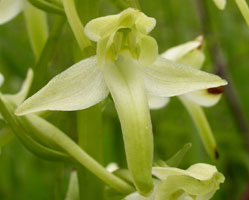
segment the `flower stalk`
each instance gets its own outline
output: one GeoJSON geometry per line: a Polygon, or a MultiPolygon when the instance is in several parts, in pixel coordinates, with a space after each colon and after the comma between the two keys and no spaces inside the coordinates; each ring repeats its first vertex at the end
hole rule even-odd
{"type": "Polygon", "coordinates": [[[180,96],[179,98],[188,111],[196,126],[200,135],[202,141],[206,150],[211,158],[214,160],[216,160],[219,156],[219,155],[216,142],[214,138],[213,134],[206,117],[201,107],[197,104],[193,102],[192,102],[185,97],[184,96],[180,96]]]}
{"type": "Polygon", "coordinates": [[[77,12],[75,5],[75,1],[73,0],[63,0],[63,4],[66,15],[69,23],[79,46],[82,51],[86,51],[84,50],[90,51],[86,49],[88,48],[87,47],[91,46],[91,41],[85,36],[84,32],[84,28],[78,15],[77,12]]]}

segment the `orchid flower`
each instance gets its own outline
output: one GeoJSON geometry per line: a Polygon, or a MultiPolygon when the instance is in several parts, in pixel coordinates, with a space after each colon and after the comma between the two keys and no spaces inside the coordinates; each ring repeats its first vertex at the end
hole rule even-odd
{"type": "Polygon", "coordinates": [[[208,200],[212,198],[212,197],[219,188],[220,183],[223,183],[225,179],[221,173],[217,171],[216,167],[208,164],[199,163],[191,166],[186,170],[181,169],[172,167],[153,167],[152,171],[153,175],[159,179],[159,181],[155,183],[154,191],[152,193],[149,197],[144,197],[140,195],[136,192],[131,194],[124,198],[124,200],[208,200]]]}
{"type": "MultiPolygon", "coordinates": [[[[211,130],[204,114],[200,106],[209,107],[217,104],[221,97],[223,91],[223,87],[217,87],[213,88],[209,88],[195,91],[184,94],[179,96],[180,99],[187,109],[192,117],[198,129],[204,145],[207,151],[212,159],[216,159],[218,157],[218,153],[216,143],[211,130]]],[[[189,65],[197,69],[200,69],[204,63],[205,57],[201,47],[202,47],[203,39],[201,35],[194,40],[185,43],[169,49],[160,55],[163,57],[170,60],[179,62],[183,64],[189,65]]],[[[158,109],[165,106],[169,102],[169,98],[165,98],[149,95],[149,104],[151,109],[158,109]]]]}
{"type": "Polygon", "coordinates": [[[182,94],[201,89],[216,87],[227,84],[226,81],[215,75],[204,72],[191,67],[168,60],[158,55],[158,47],[155,39],[147,34],[154,28],[156,23],[155,19],[147,16],[136,9],[128,8],[119,14],[102,17],[93,20],[88,23],[85,28],[85,33],[87,37],[97,43],[97,55],[83,60],[75,64],[65,71],[53,78],[48,84],[35,94],[26,100],[16,111],[16,115],[24,115],[29,113],[50,110],[71,111],[84,109],[94,105],[106,98],[110,92],[114,102],[121,124],[123,135],[128,166],[138,191],[145,196],[149,194],[153,187],[151,172],[153,152],[153,143],[152,128],[148,103],[147,94],[168,97],[182,94]]]}

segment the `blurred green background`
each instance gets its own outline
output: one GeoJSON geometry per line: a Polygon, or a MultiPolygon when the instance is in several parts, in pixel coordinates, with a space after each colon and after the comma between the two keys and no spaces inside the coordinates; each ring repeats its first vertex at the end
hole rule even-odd
{"type": "MultiPolygon", "coordinates": [[[[186,143],[191,142],[193,146],[180,166],[184,168],[196,162],[214,163],[227,179],[213,199],[218,200],[236,200],[241,198],[249,183],[249,156],[245,138],[239,128],[238,124],[225,95],[215,107],[204,109],[212,128],[219,147],[220,157],[216,162],[212,162],[207,155],[199,138],[198,133],[193,124],[190,117],[182,105],[177,99],[173,98],[169,105],[163,109],[151,112],[155,139],[155,158],[167,159],[186,143]]],[[[13,139],[9,144],[3,147],[0,157],[0,200],[34,200],[63,199],[68,180],[70,166],[63,166],[63,164],[44,161],[35,156],[27,150],[23,146],[17,139],[13,139]],[[60,197],[55,195],[57,190],[62,191],[60,197]]],[[[240,100],[242,110],[247,120],[249,119],[249,29],[241,15],[234,1],[228,1],[226,9],[222,11],[218,10],[211,0],[203,0],[206,4],[210,22],[209,30],[211,39],[215,38],[218,42],[228,70],[233,80],[237,95],[240,100]]],[[[149,16],[156,18],[158,24],[151,34],[155,37],[158,42],[160,53],[168,48],[193,39],[202,33],[202,23],[197,12],[196,0],[140,0],[142,10],[149,16]]],[[[12,93],[18,90],[28,68],[34,66],[35,60],[30,46],[22,13],[12,21],[7,24],[0,26],[0,71],[5,77],[5,83],[1,91],[7,93],[12,93]]],[[[120,125],[115,110],[111,101],[107,101],[104,116],[104,150],[105,156],[104,165],[114,161],[125,167],[125,162],[120,125]]],[[[68,24],[66,24],[56,50],[56,54],[49,66],[49,73],[51,77],[68,67],[73,63],[72,47],[75,42],[68,24]]],[[[75,130],[74,117],[64,118],[67,114],[74,116],[74,113],[55,113],[51,118],[53,122],[68,133],[73,134],[75,130]]],[[[120,12],[112,2],[116,1],[100,0],[100,16],[120,12]]],[[[206,58],[204,71],[216,72],[209,50],[205,47],[206,58]]],[[[0,122],[0,127],[4,126],[4,122],[0,122]]],[[[49,16],[51,22],[54,16],[49,16]]]]}

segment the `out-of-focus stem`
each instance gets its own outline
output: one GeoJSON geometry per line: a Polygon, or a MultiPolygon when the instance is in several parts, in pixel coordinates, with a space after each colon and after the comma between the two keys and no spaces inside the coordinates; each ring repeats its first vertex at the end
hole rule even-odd
{"type": "Polygon", "coordinates": [[[212,32],[212,26],[209,17],[207,6],[205,1],[201,0],[196,0],[197,5],[197,9],[199,16],[203,33],[205,37],[207,42],[207,46],[212,58],[215,65],[216,71],[220,76],[227,80],[229,84],[225,87],[225,94],[232,112],[233,112],[233,116],[238,128],[241,132],[243,134],[244,140],[248,150],[249,150],[249,127],[245,115],[241,106],[240,100],[238,96],[232,79],[227,68],[227,65],[222,55],[217,39],[211,34],[212,32]]]}
{"type": "Polygon", "coordinates": [[[25,6],[24,13],[27,29],[29,37],[34,54],[36,58],[36,60],[38,60],[46,42],[48,35],[48,30],[47,19],[46,14],[42,11],[36,8],[28,2],[25,2],[25,6]]]}
{"type": "Polygon", "coordinates": [[[241,12],[245,20],[249,27],[249,8],[245,0],[235,0],[235,1],[241,12]]]}
{"type": "MultiPolygon", "coordinates": [[[[77,112],[78,139],[78,145],[99,162],[102,163],[103,161],[103,156],[102,133],[102,121],[101,104],[96,105],[91,107],[87,109],[77,112]]],[[[78,170],[79,183],[80,193],[80,200],[86,199],[99,200],[103,197],[103,184],[93,175],[87,170],[80,168],[78,170]]]]}
{"type": "Polygon", "coordinates": [[[41,88],[46,82],[47,80],[46,74],[48,65],[55,53],[55,49],[59,39],[62,32],[63,27],[65,22],[65,18],[63,17],[59,17],[59,16],[54,19],[54,20],[49,36],[45,45],[38,61],[34,68],[34,72],[35,76],[34,81],[31,92],[33,93],[37,91],[36,90],[41,88]]]}
{"type": "Polygon", "coordinates": [[[67,18],[73,32],[79,46],[82,51],[86,50],[87,48],[87,47],[91,46],[91,42],[86,36],[84,33],[84,27],[81,22],[76,9],[74,0],[63,0],[64,9],[66,13],[67,18]]]}
{"type": "Polygon", "coordinates": [[[198,105],[190,101],[186,98],[184,96],[180,96],[180,99],[188,111],[192,118],[197,128],[201,138],[206,150],[211,158],[214,160],[218,158],[219,154],[218,153],[217,145],[215,140],[211,129],[204,113],[201,107],[198,105]]]}

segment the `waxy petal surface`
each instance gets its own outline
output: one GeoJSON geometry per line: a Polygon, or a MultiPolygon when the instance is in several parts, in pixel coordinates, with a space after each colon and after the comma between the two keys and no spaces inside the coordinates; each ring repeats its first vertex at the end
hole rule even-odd
{"type": "Polygon", "coordinates": [[[150,94],[163,97],[169,97],[187,93],[192,91],[225,85],[228,83],[218,76],[198,70],[194,68],[178,63],[171,61],[161,57],[159,57],[154,64],[148,67],[141,69],[144,73],[145,86],[150,94]]]}
{"type": "Polygon", "coordinates": [[[141,194],[147,195],[153,189],[152,177],[151,173],[153,152],[153,140],[151,122],[147,97],[141,75],[139,69],[131,58],[128,56],[120,56],[115,63],[105,64],[104,67],[104,76],[109,89],[115,104],[121,124],[124,141],[128,167],[134,180],[136,187],[141,194]]]}
{"type": "Polygon", "coordinates": [[[86,108],[96,104],[105,98],[108,94],[108,90],[104,81],[102,73],[97,65],[97,60],[95,56],[88,58],[83,60],[75,64],[71,67],[65,71],[54,77],[48,84],[35,94],[29,98],[20,105],[16,112],[19,115],[23,115],[29,113],[47,110],[56,110],[67,111],[78,110],[86,108]]]}

